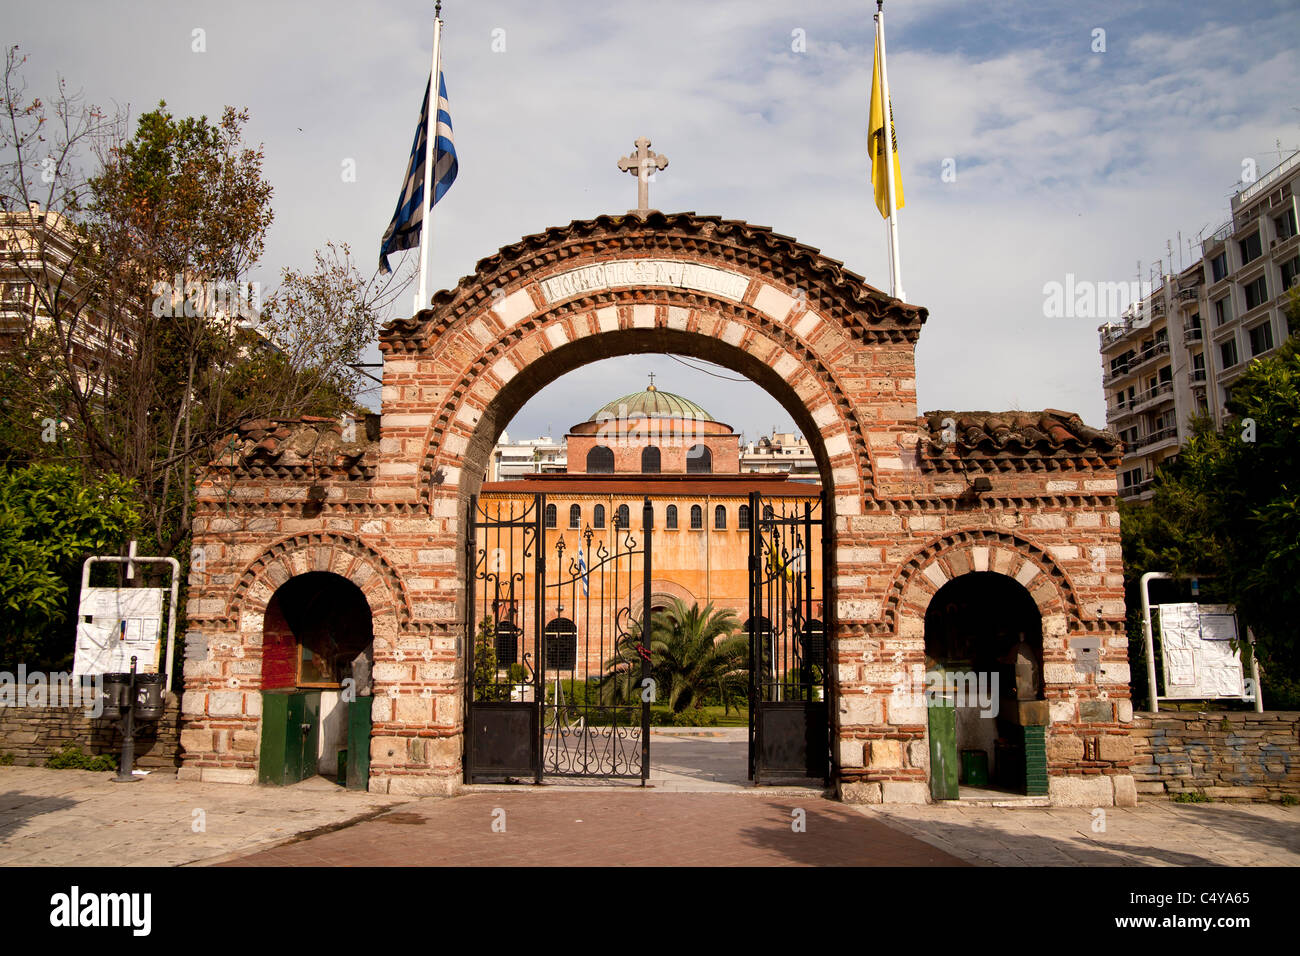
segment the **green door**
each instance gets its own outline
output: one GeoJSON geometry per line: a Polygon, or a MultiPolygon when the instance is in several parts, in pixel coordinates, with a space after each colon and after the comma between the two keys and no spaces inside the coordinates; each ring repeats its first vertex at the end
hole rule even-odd
{"type": "Polygon", "coordinates": [[[956,742],[956,710],[954,704],[939,698],[928,705],[928,717],[930,764],[930,785],[932,797],[936,800],[958,799],[958,780],[959,766],[956,742]]]}
{"type": "Polygon", "coordinates": [[[357,790],[368,790],[370,755],[370,741],[372,729],[372,697],[365,696],[348,703],[348,722],[346,788],[357,790]]]}
{"type": "Polygon", "coordinates": [[[262,732],[258,779],[260,783],[281,786],[293,784],[317,773],[320,702],[320,691],[268,691],[263,693],[262,732]]]}

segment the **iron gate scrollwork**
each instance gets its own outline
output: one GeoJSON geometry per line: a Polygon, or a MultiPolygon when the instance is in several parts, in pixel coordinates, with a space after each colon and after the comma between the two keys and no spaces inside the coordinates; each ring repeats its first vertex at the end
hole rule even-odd
{"type": "Polygon", "coordinates": [[[494,500],[481,503],[477,497],[470,498],[466,558],[466,663],[465,782],[505,778],[531,777],[541,783],[541,764],[537,746],[540,732],[538,650],[540,643],[540,619],[537,613],[545,570],[543,517],[545,513],[544,495],[524,500],[494,500]]]}
{"type": "Polygon", "coordinates": [[[785,778],[830,778],[828,689],[828,614],[824,577],[828,562],[825,550],[829,536],[825,534],[823,500],[767,498],[751,492],[749,506],[749,583],[750,701],[749,776],[757,783],[785,778]]]}
{"type": "Polygon", "coordinates": [[[650,503],[645,501],[641,537],[625,525],[566,535],[545,524],[545,495],[525,500],[471,500],[467,547],[467,609],[465,781],[529,778],[540,784],[545,776],[640,779],[643,786],[649,777],[650,645],[642,636],[649,628],[652,555],[650,503]]]}
{"type": "Polygon", "coordinates": [[[649,777],[649,723],[653,684],[648,682],[650,674],[649,630],[652,553],[650,502],[645,500],[640,538],[623,522],[615,521],[607,532],[596,533],[589,524],[574,540],[558,534],[551,545],[555,570],[545,584],[543,602],[548,619],[544,629],[542,747],[543,774],[562,777],[640,778],[643,786],[649,777]]]}

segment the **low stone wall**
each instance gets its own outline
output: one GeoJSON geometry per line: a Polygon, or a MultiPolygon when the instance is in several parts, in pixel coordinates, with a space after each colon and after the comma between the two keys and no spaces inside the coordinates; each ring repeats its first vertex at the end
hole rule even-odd
{"type": "MultiPolygon", "coordinates": [[[[52,707],[0,706],[0,756],[11,754],[16,765],[43,766],[50,755],[69,745],[79,746],[83,752],[93,755],[104,754],[121,755],[122,736],[115,723],[107,718],[87,718],[83,706],[52,707]]],[[[135,748],[135,766],[140,769],[172,769],[179,766],[179,733],[180,715],[177,695],[169,693],[163,718],[137,734],[135,748]]]]}
{"type": "Polygon", "coordinates": [[[1198,791],[1218,800],[1279,800],[1283,794],[1300,795],[1300,712],[1163,712],[1134,714],[1131,736],[1135,744],[1135,758],[1131,769],[1140,797],[1151,798],[1198,791]]]}

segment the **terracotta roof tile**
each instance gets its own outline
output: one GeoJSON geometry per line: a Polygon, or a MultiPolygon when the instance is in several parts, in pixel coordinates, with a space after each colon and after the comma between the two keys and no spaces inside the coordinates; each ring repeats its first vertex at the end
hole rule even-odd
{"type": "Polygon", "coordinates": [[[215,458],[217,462],[243,470],[290,469],[309,466],[330,468],[351,471],[365,464],[371,464],[377,456],[379,442],[368,440],[365,420],[358,420],[356,425],[357,441],[343,442],[341,421],[311,415],[295,419],[259,419],[246,422],[238,426],[236,433],[217,445],[215,458]]]}
{"type": "Polygon", "coordinates": [[[929,411],[921,418],[923,459],[937,459],[945,456],[1015,458],[1048,457],[1079,457],[1117,463],[1124,447],[1112,431],[1090,428],[1077,414],[1055,409],[1045,409],[1041,411],[929,411]]]}

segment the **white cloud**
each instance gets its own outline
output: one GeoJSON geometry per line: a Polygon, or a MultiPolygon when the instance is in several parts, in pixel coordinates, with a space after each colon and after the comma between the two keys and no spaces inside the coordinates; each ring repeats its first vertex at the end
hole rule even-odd
{"type": "MultiPolygon", "coordinates": [[[[932,310],[917,353],[922,408],[1067,407],[1100,425],[1103,406],[1094,322],[1042,318],[1042,285],[1067,273],[1114,282],[1164,254],[1165,241],[1226,219],[1228,193],[1246,155],[1268,168],[1274,138],[1295,146],[1296,10],[1284,3],[1234,6],[1232,23],[1169,1],[1131,11],[1098,2],[1068,5],[934,1],[889,4],[891,78],[908,198],[900,223],[908,298],[932,310]],[[1108,29],[1107,53],[1089,53],[1090,29],[1108,29]],[[944,157],[957,160],[957,183],[939,181],[944,157]]],[[[515,2],[446,5],[445,64],[461,168],[460,179],[436,212],[434,286],[451,286],[497,248],[550,226],[631,207],[636,185],[614,165],[639,135],[648,135],[672,163],[651,188],[655,206],[746,219],[820,248],[879,287],[888,288],[883,224],[868,197],[864,126],[872,47],[871,3],[847,0],[792,7],[787,3],[663,0],[655,5],[515,2]],[[507,53],[491,53],[492,29],[505,29],[507,53]],[[808,52],[790,51],[794,28],[806,30],[808,52]]],[[[137,115],[164,96],[175,113],[216,115],[226,102],[250,107],[252,136],[265,142],[277,213],[260,278],[270,284],[283,265],[302,266],[327,239],[345,240],[368,262],[392,212],[416,117],[432,37],[427,5],[205,3],[164,7],[139,4],[22,5],[7,12],[8,32],[32,54],[32,87],[47,87],[56,69],[99,101],[130,101],[137,115]],[[208,54],[189,52],[192,28],[208,30],[208,54]],[[355,158],[358,182],[341,182],[340,163],[355,158]]],[[[559,430],[609,399],[577,388],[552,415],[559,430]]],[[[706,406],[727,401],[729,385],[703,378],[692,396],[706,406]]],[[[606,381],[589,367],[574,374],[594,390],[606,381]]]]}

